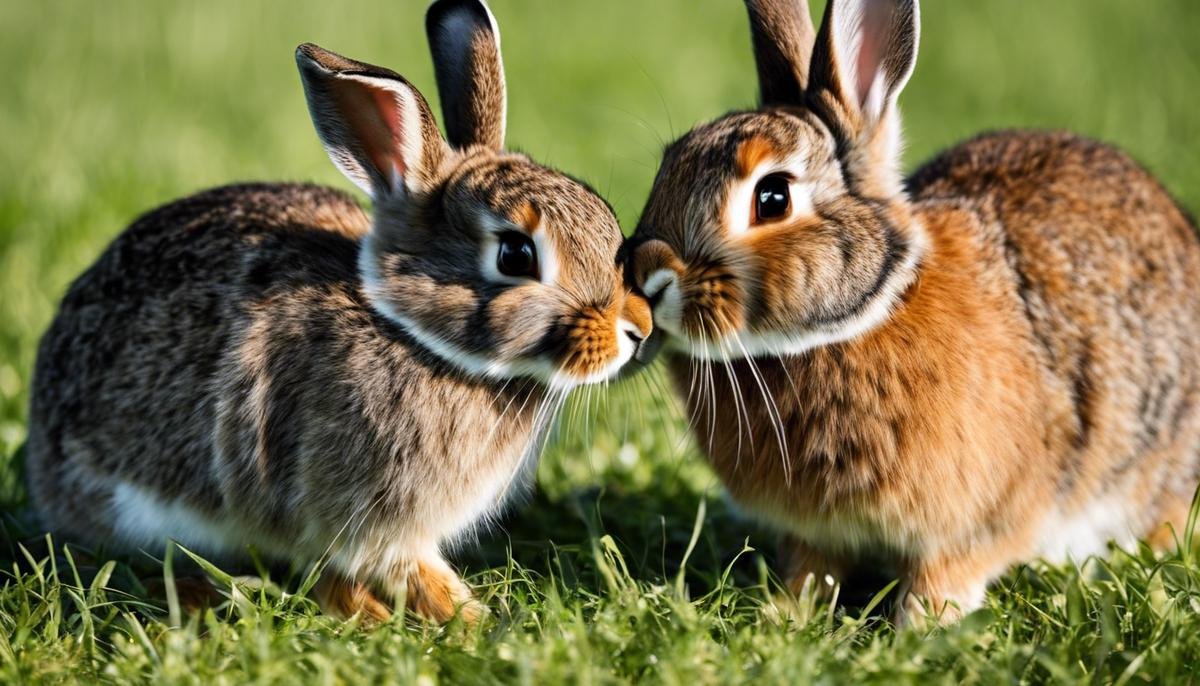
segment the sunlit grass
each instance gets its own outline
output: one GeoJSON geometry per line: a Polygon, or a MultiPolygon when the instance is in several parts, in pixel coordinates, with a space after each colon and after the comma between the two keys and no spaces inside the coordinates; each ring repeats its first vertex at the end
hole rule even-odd
{"type": "MultiPolygon", "coordinates": [[[[307,568],[229,579],[217,570],[227,600],[204,614],[172,613],[159,550],[117,562],[47,544],[27,521],[19,470],[30,372],[37,342],[66,286],[134,216],[154,206],[201,188],[243,179],[305,179],[348,188],[321,151],[304,107],[292,57],[294,45],[307,40],[405,73],[436,103],[421,21],[425,0],[236,3],[18,2],[0,2],[0,417],[0,501],[6,505],[0,608],[0,683],[130,680],[161,683],[498,681],[608,683],[643,680],[687,684],[753,681],[803,683],[1186,682],[1200,670],[1200,568],[1190,553],[1116,552],[1087,571],[1036,564],[1010,572],[989,594],[988,607],[944,632],[895,631],[884,621],[782,596],[770,574],[772,536],[736,515],[697,456],[664,375],[655,373],[573,399],[540,468],[538,490],[501,527],[456,556],[493,614],[477,629],[428,627],[408,618],[374,629],[333,622],[301,594],[307,568]]],[[[923,43],[916,77],[903,97],[910,165],[979,130],[1010,126],[1067,127],[1118,143],[1151,168],[1188,207],[1200,210],[1200,132],[1196,88],[1200,81],[1200,3],[1178,0],[1136,3],[1125,0],[924,2],[923,43]]],[[[696,122],[753,103],[755,92],[743,8],[736,0],[610,0],[602,3],[493,0],[502,31],[511,98],[509,143],[587,180],[610,199],[627,229],[635,223],[664,143],[696,122]]],[[[172,570],[200,570],[183,552],[175,552],[172,570]]]]}

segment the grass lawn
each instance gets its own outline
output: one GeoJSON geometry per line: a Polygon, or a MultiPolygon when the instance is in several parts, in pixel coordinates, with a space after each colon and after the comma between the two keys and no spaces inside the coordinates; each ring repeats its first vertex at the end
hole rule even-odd
{"type": "MultiPolygon", "coordinates": [[[[6,530],[0,552],[0,683],[84,682],[227,683],[528,682],[799,683],[1200,682],[1200,567],[1189,535],[1175,554],[1116,550],[1087,573],[1035,563],[1012,571],[989,592],[987,607],[945,631],[899,631],[858,611],[785,600],[771,574],[772,534],[737,516],[699,457],[661,372],[575,398],[540,466],[537,493],[497,528],[454,556],[492,612],[480,628],[434,627],[402,618],[374,630],[332,621],[303,596],[304,569],[227,581],[228,601],[202,614],[185,614],[171,601],[172,569],[195,564],[177,551],[164,571],[162,549],[115,561],[46,547],[26,520],[20,466],[34,348],[68,283],[141,211],[208,186],[246,179],[313,180],[348,188],[321,150],[305,108],[291,52],[303,40],[401,71],[432,99],[436,95],[423,32],[424,0],[205,2],[0,1],[0,379],[0,501],[6,530]]],[[[974,131],[1009,126],[1067,127],[1118,143],[1151,168],[1192,210],[1200,210],[1200,4],[1192,0],[931,0],[924,5],[922,49],[916,75],[903,97],[910,167],[974,131]]],[[[738,0],[493,0],[503,35],[510,93],[509,144],[590,181],[610,199],[627,229],[636,221],[664,143],[702,119],[754,103],[755,87],[743,8],[738,0]]]]}

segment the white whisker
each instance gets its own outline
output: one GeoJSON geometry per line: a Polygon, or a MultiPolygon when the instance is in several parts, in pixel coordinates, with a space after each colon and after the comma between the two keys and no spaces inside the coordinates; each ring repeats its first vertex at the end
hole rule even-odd
{"type": "Polygon", "coordinates": [[[749,355],[738,334],[734,329],[733,339],[741,349],[747,364],[765,402],[767,411],[775,433],[780,452],[785,481],[789,486],[791,482],[790,460],[787,448],[786,436],[781,415],[777,404],[773,396],[768,389],[764,379],[753,358],[749,355]]]}

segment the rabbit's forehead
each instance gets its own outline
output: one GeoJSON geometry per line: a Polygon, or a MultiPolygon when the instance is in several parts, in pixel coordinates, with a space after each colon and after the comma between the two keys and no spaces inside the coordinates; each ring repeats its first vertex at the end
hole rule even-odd
{"type": "Polygon", "coordinates": [[[599,272],[609,274],[613,271],[622,236],[615,218],[606,204],[593,194],[587,191],[570,194],[543,196],[542,219],[539,230],[545,233],[546,240],[554,245],[560,265],[560,277],[576,281],[585,280],[599,272]]]}

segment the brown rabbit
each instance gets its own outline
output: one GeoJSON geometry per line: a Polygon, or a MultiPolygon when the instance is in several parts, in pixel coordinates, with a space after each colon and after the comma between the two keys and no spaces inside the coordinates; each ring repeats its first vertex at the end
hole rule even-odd
{"type": "Polygon", "coordinates": [[[443,140],[423,96],[398,74],[303,44],[296,55],[313,120],[332,160],[374,199],[373,222],[340,191],[301,185],[241,185],[208,191],[157,209],[134,223],[69,290],[39,350],[32,396],[28,462],[31,499],[48,528],[86,543],[159,550],[168,537],[210,554],[229,555],[249,544],[283,560],[330,560],[317,595],[328,611],[386,617],[396,602],[435,620],[479,614],[468,589],[443,559],[441,550],[480,524],[530,475],[547,426],[570,387],[609,378],[629,359],[651,326],[646,302],[626,294],[616,254],[623,238],[608,205],[584,185],[517,154],[504,152],[505,92],[497,29],[488,8],[479,0],[439,0],[426,17],[450,142],[443,140]]]}
{"type": "Polygon", "coordinates": [[[1104,551],[1109,540],[1169,542],[1165,524],[1182,527],[1197,483],[1200,458],[1200,246],[1192,223],[1153,176],[1111,147],[1065,133],[1009,132],[984,135],[945,152],[905,181],[899,173],[900,126],[895,102],[914,68],[920,26],[916,0],[830,0],[818,36],[802,0],[748,0],[763,107],[699,126],[668,148],[634,239],[633,274],[651,299],[658,328],[668,334],[669,364],[696,422],[699,442],[738,503],[786,532],[783,573],[792,587],[881,565],[907,585],[901,620],[926,610],[952,617],[981,605],[987,584],[1013,564],[1039,556],[1081,558],[1104,551]]]}

